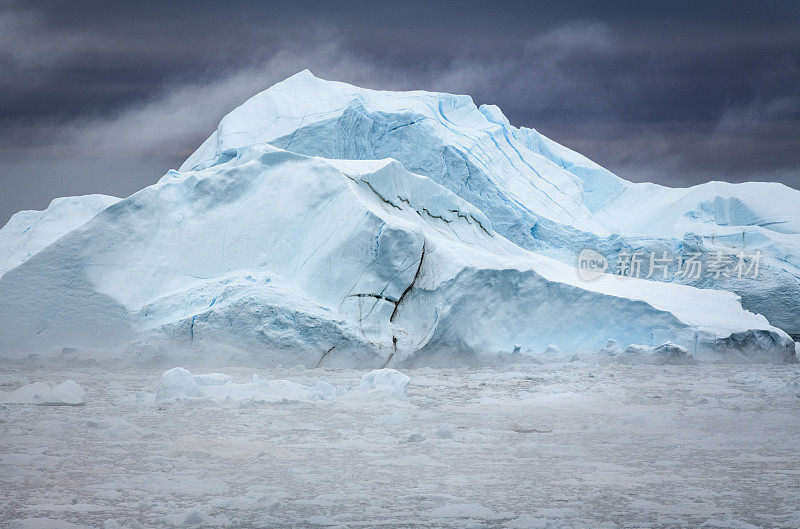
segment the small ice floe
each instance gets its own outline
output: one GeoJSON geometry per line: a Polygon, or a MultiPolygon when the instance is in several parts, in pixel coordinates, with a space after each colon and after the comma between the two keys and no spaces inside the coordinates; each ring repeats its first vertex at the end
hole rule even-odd
{"type": "Polygon", "coordinates": [[[200,386],[215,386],[224,385],[232,382],[232,378],[228,375],[223,374],[219,373],[211,373],[207,374],[193,375],[194,378],[200,386]]]}
{"type": "Polygon", "coordinates": [[[179,527],[209,527],[219,526],[227,524],[228,520],[224,515],[215,517],[209,515],[200,508],[192,508],[183,513],[178,513],[166,516],[165,520],[168,525],[179,527]]]}
{"type": "Polygon", "coordinates": [[[575,362],[580,360],[580,355],[574,352],[564,351],[557,345],[549,344],[540,355],[534,355],[533,358],[543,363],[562,363],[575,362]]]}
{"type": "Polygon", "coordinates": [[[622,348],[619,345],[615,339],[609,339],[606,344],[597,354],[602,355],[610,357],[615,357],[619,355],[623,352],[622,348]]]}
{"type": "Polygon", "coordinates": [[[615,363],[633,365],[693,365],[697,363],[693,355],[685,348],[670,341],[656,347],[632,344],[623,350],[614,340],[609,340],[606,346],[598,352],[600,356],[604,355],[612,358],[615,363]]]}
{"type": "Polygon", "coordinates": [[[345,396],[356,397],[368,395],[382,395],[389,398],[406,399],[406,389],[410,381],[409,377],[393,369],[380,369],[364,374],[358,387],[335,386],[324,380],[320,379],[311,384],[304,384],[287,380],[264,380],[255,375],[247,383],[234,383],[229,376],[217,373],[206,375],[192,375],[188,370],[181,368],[172,368],[162,375],[155,397],[155,402],[160,402],[183,399],[206,399],[214,401],[251,401],[269,403],[335,401],[345,396]]]}
{"type": "Polygon", "coordinates": [[[446,424],[441,424],[437,429],[437,437],[440,439],[453,439],[454,435],[453,431],[450,425],[446,424]]]}
{"type": "Polygon", "coordinates": [[[85,404],[86,400],[86,394],[84,389],[78,384],[71,380],[69,380],[57,385],[50,382],[37,382],[25,385],[15,390],[0,396],[0,402],[7,404],[26,404],[35,405],[64,406],[76,406],[85,404]]]}
{"type": "Polygon", "coordinates": [[[197,380],[188,370],[181,368],[173,368],[163,373],[155,397],[156,401],[162,401],[180,398],[200,398],[206,396],[197,380]]]}
{"type": "Polygon", "coordinates": [[[428,512],[427,515],[434,518],[458,518],[467,519],[490,520],[498,520],[503,515],[499,515],[489,508],[479,504],[473,503],[464,503],[462,504],[455,504],[445,505],[434,509],[428,512]]]}
{"type": "Polygon", "coordinates": [[[358,391],[364,393],[374,391],[380,391],[396,398],[406,398],[406,391],[411,379],[406,375],[393,369],[386,368],[372,371],[362,376],[358,391]]]}
{"type": "Polygon", "coordinates": [[[86,422],[86,426],[90,428],[97,429],[103,436],[111,438],[129,438],[135,435],[142,433],[143,431],[124,417],[110,417],[99,420],[90,420],[86,422]]]}
{"type": "Polygon", "coordinates": [[[648,347],[632,345],[623,352],[622,357],[618,357],[617,360],[622,361],[623,358],[634,363],[638,363],[662,365],[693,365],[697,363],[692,354],[685,348],[671,342],[667,342],[656,347],[648,347]]]}
{"type": "Polygon", "coordinates": [[[556,345],[548,345],[544,352],[544,356],[548,358],[556,358],[556,359],[560,358],[563,354],[560,348],[556,345]]]}

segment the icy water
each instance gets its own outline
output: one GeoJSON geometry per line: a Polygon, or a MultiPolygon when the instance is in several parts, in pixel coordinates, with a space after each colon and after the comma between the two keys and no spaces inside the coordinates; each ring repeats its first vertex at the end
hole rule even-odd
{"type": "MultiPolygon", "coordinates": [[[[514,366],[502,369],[402,369],[411,378],[406,401],[375,395],[332,402],[189,401],[157,404],[153,398],[163,369],[40,368],[0,367],[0,390],[8,392],[27,382],[75,380],[88,391],[84,407],[6,406],[0,413],[0,527],[160,527],[185,526],[268,527],[417,527],[568,528],[663,527],[800,528],[800,368],[796,366],[596,366],[568,364],[514,366]]],[[[347,370],[217,369],[239,381],[282,378],[311,385],[321,378],[335,385],[357,385],[362,372],[347,370]]]]}

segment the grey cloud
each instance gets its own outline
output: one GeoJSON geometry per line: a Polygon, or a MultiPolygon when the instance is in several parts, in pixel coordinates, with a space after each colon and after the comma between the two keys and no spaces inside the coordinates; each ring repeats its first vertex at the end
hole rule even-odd
{"type": "Polygon", "coordinates": [[[41,12],[33,9],[21,9],[10,4],[0,7],[0,64],[28,73],[37,70],[49,71],[55,68],[63,68],[68,66],[70,61],[85,54],[95,54],[104,49],[111,43],[96,35],[69,30],[49,29],[41,12]]]}
{"type": "Polygon", "coordinates": [[[798,187],[800,125],[797,66],[800,56],[800,37],[796,31],[797,9],[732,2],[723,9],[686,4],[682,8],[637,6],[617,11],[581,1],[552,8],[511,2],[502,11],[486,6],[457,10],[459,4],[393,7],[356,1],[336,8],[326,4],[311,6],[241,2],[235,5],[87,3],[78,8],[58,3],[1,4],[0,9],[0,181],[0,222],[16,209],[44,206],[55,194],[101,192],[124,195],[153,182],[167,170],[180,164],[207,136],[226,112],[271,84],[307,67],[321,77],[382,89],[425,89],[473,95],[476,103],[497,103],[515,125],[531,126],[590,157],[626,178],[653,180],[670,185],[686,185],[710,179],[778,179],[798,187]]]}
{"type": "Polygon", "coordinates": [[[765,124],[772,125],[776,122],[799,121],[800,117],[800,61],[788,56],[782,56],[772,61],[753,81],[753,96],[747,102],[730,105],[721,116],[717,126],[717,132],[731,132],[765,124]]]}
{"type": "Polygon", "coordinates": [[[680,122],[632,125],[625,122],[599,123],[577,127],[554,127],[544,131],[556,140],[566,144],[627,179],[635,181],[647,181],[682,187],[713,180],[738,182],[747,181],[778,181],[794,187],[800,187],[800,165],[792,155],[792,143],[797,137],[797,130],[782,143],[774,138],[762,138],[742,134],[698,129],[696,124],[680,122]],[[720,165],[716,160],[722,157],[726,163],[720,165]]]}
{"type": "Polygon", "coordinates": [[[300,53],[282,49],[262,63],[237,70],[225,71],[201,81],[165,85],[147,101],[133,104],[111,115],[89,118],[81,118],[63,123],[49,121],[42,124],[34,141],[24,146],[14,147],[14,153],[37,157],[49,152],[61,156],[97,158],[120,158],[157,157],[163,160],[174,160],[186,155],[209,135],[223,115],[253,95],[288,76],[308,67],[319,73],[337,73],[341,77],[383,85],[404,84],[397,72],[384,70],[345,52],[334,42],[300,53]]]}
{"type": "Polygon", "coordinates": [[[545,32],[531,39],[526,45],[526,51],[533,55],[543,55],[559,61],[576,53],[604,54],[616,51],[618,44],[609,25],[603,22],[591,21],[573,21],[545,32]]]}

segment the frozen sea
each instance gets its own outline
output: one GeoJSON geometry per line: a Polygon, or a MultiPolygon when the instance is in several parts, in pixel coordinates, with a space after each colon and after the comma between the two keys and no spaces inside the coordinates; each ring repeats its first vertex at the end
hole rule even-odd
{"type": "MultiPolygon", "coordinates": [[[[139,527],[341,527],[640,528],[697,527],[742,528],[800,528],[800,368],[796,365],[600,366],[578,363],[510,366],[502,368],[402,369],[411,379],[405,399],[375,391],[316,402],[249,397],[155,401],[155,396],[164,368],[7,366],[0,368],[0,391],[7,393],[30,382],[74,380],[87,391],[83,406],[6,405],[0,411],[0,526],[16,528],[139,527]]],[[[234,383],[281,379],[312,386],[320,379],[339,387],[357,386],[364,372],[354,370],[233,368],[191,369],[193,373],[216,372],[230,375],[234,383]]]]}

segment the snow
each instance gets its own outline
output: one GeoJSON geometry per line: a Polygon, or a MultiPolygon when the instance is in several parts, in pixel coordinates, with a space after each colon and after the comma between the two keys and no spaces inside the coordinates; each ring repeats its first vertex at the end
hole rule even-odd
{"type": "MultiPolygon", "coordinates": [[[[170,402],[138,399],[139,391],[155,392],[163,371],[150,366],[0,365],[3,380],[72,378],[92,396],[80,407],[9,406],[0,412],[0,488],[3,492],[0,527],[190,527],[194,521],[225,527],[303,527],[317,521],[349,527],[635,527],[796,528],[800,490],[796,485],[797,435],[800,430],[800,365],[596,365],[579,362],[484,367],[410,368],[402,370],[412,380],[404,400],[388,398],[379,391],[357,392],[366,370],[311,368],[217,367],[233,380],[218,387],[252,383],[252,373],[269,384],[280,379],[310,388],[321,379],[336,387],[353,388],[346,397],[328,401],[266,402],[199,398],[170,402]],[[413,433],[425,440],[408,442],[413,433]]],[[[189,365],[189,373],[211,373],[189,365]]]]}
{"type": "MultiPolygon", "coordinates": [[[[318,79],[305,71],[253,97],[223,119],[214,135],[178,170],[125,199],[73,199],[51,206],[41,217],[69,218],[64,230],[22,239],[23,214],[0,231],[0,247],[17,256],[1,276],[0,333],[0,356],[18,359],[30,354],[59,357],[84,353],[99,359],[176,364],[203,361],[211,366],[249,364],[379,368],[589,359],[613,339],[622,352],[631,345],[655,350],[670,342],[672,353],[648,353],[648,362],[779,362],[795,360],[793,341],[779,326],[791,319],[800,288],[793,270],[794,194],[772,187],[707,186],[714,193],[681,191],[630,184],[531,130],[513,128],[495,106],[476,107],[470,97],[436,93],[374,91],[318,79]],[[747,227],[764,250],[780,239],[781,265],[764,263],[764,283],[752,279],[745,298],[729,291],[606,275],[584,282],[570,263],[578,244],[603,242],[603,249],[619,249],[621,236],[647,236],[673,248],[678,232],[644,219],[636,226],[612,226],[612,209],[632,209],[644,193],[650,201],[646,211],[662,210],[699,238],[720,234],[693,226],[747,227]],[[782,193],[766,226],[766,198],[754,203],[756,192],[782,193]]],[[[233,394],[240,389],[210,375],[202,380],[176,370],[163,395],[233,394]]],[[[286,388],[298,398],[309,398],[306,388],[286,388]]]]}
{"type": "Polygon", "coordinates": [[[47,406],[74,406],[86,404],[86,395],[85,391],[82,387],[72,380],[68,380],[60,384],[56,385],[50,382],[37,382],[25,385],[8,393],[0,394],[0,402],[7,404],[29,404],[47,406]]]}

